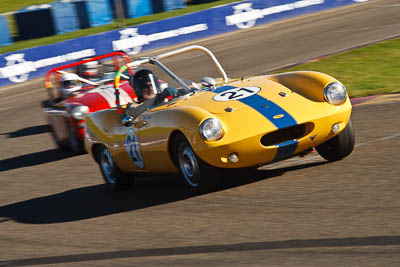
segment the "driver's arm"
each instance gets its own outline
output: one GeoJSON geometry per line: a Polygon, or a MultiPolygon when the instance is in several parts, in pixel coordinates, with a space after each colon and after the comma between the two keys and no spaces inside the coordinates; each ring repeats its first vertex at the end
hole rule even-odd
{"type": "Polygon", "coordinates": [[[137,117],[149,108],[164,102],[164,99],[169,96],[176,96],[177,94],[177,89],[172,87],[168,87],[162,92],[156,95],[155,97],[148,100],[140,104],[135,106],[133,105],[128,106],[126,110],[126,114],[135,118],[137,117]]]}
{"type": "Polygon", "coordinates": [[[169,96],[171,96],[173,97],[177,96],[178,92],[176,88],[172,87],[168,87],[165,89],[160,93],[155,96],[154,106],[155,105],[159,104],[165,101],[163,100],[169,96]]]}
{"type": "Polygon", "coordinates": [[[126,110],[126,114],[133,117],[134,118],[138,117],[141,114],[147,109],[152,106],[156,104],[153,103],[155,102],[155,98],[152,98],[140,104],[136,105],[129,105],[127,109],[126,110]]]}

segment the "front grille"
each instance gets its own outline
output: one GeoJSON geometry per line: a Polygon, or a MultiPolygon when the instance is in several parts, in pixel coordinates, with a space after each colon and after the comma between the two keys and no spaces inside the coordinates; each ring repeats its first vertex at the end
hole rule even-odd
{"type": "Polygon", "coordinates": [[[312,131],[313,127],[313,123],[304,123],[306,124],[302,124],[289,127],[281,129],[264,135],[261,139],[261,144],[264,146],[269,146],[278,145],[278,144],[293,140],[302,138],[303,137],[307,134],[312,131]]]}

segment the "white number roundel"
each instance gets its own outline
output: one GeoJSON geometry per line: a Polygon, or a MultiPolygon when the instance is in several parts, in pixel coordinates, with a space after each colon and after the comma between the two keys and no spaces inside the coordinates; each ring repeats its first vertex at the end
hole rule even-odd
{"type": "Polygon", "coordinates": [[[218,94],[213,97],[213,100],[218,101],[231,101],[246,98],[258,93],[261,89],[260,87],[240,87],[236,88],[233,88],[225,91],[218,94]]]}
{"type": "Polygon", "coordinates": [[[144,166],[142,155],[141,155],[139,146],[138,139],[133,128],[130,128],[128,132],[125,142],[127,152],[129,156],[135,165],[140,168],[143,168],[144,166]]]}

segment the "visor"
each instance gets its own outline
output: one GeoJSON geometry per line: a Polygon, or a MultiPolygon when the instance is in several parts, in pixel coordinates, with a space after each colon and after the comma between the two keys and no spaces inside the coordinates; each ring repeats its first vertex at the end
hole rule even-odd
{"type": "Polygon", "coordinates": [[[75,80],[66,80],[68,81],[63,81],[62,84],[63,88],[72,88],[76,86],[77,85],[77,81],[75,80]]]}

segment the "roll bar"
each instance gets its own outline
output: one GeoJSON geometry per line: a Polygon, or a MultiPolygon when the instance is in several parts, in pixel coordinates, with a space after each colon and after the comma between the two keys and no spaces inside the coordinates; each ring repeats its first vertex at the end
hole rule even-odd
{"type": "MultiPolygon", "coordinates": [[[[61,74],[65,72],[63,70],[72,68],[83,64],[87,62],[99,60],[106,58],[112,58],[115,66],[119,69],[120,65],[117,58],[120,57],[126,64],[132,61],[126,52],[118,51],[109,53],[92,57],[91,58],[82,60],[65,65],[60,66],[53,68],[47,72],[44,79],[45,83],[45,87],[47,90],[49,99],[52,104],[56,97],[53,91],[54,87],[52,80],[52,75],[54,74],[61,74]]],[[[83,81],[89,84],[95,85],[97,84],[89,81],[83,81]]],[[[60,77],[57,75],[57,82],[59,82],[60,77]]],[[[130,70],[131,76],[134,72],[130,70]]]]}
{"type": "Polygon", "coordinates": [[[162,59],[195,50],[200,51],[209,56],[216,66],[217,70],[221,75],[223,79],[224,83],[228,83],[228,79],[227,75],[225,71],[221,65],[212,52],[208,49],[202,46],[197,45],[193,45],[178,49],[155,56],[142,58],[126,64],[119,69],[116,73],[115,77],[114,84],[116,99],[116,104],[118,109],[118,113],[122,114],[122,110],[119,103],[119,88],[120,78],[123,72],[129,68],[133,68],[138,67],[143,64],[152,63],[156,65],[162,69],[175,80],[180,84],[187,90],[191,90],[184,82],[164,65],[158,60],[162,59]]]}
{"type": "MultiPolygon", "coordinates": [[[[144,58],[128,63],[121,67],[119,71],[116,73],[114,86],[117,88],[119,87],[119,81],[121,73],[127,69],[127,68],[131,68],[138,67],[143,64],[150,63],[150,62],[180,54],[195,50],[198,50],[209,56],[216,66],[223,79],[224,83],[228,83],[228,79],[227,75],[225,71],[221,65],[212,52],[208,49],[202,46],[196,45],[186,47],[182,48],[161,54],[157,56],[152,57],[144,58]]],[[[171,75],[169,70],[165,68],[165,66],[161,64],[156,64],[166,72],[171,75]]]]}

